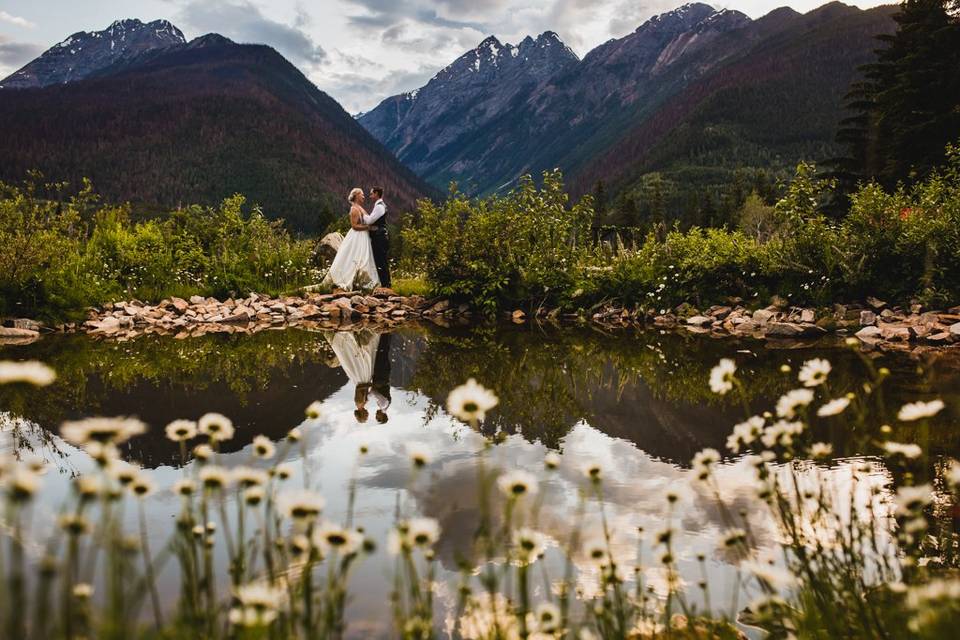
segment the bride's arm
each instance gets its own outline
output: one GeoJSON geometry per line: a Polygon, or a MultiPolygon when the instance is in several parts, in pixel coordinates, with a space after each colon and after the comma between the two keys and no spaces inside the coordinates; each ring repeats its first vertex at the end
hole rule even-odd
{"type": "Polygon", "coordinates": [[[359,207],[352,208],[350,213],[351,225],[352,229],[360,231],[369,230],[370,226],[362,223],[361,210],[359,207]]]}

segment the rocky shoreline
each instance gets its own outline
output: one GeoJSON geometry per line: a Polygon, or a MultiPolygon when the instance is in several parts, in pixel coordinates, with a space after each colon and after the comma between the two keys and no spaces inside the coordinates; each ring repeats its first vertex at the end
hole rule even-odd
{"type": "Polygon", "coordinates": [[[960,343],[960,306],[942,310],[929,310],[916,303],[907,309],[869,297],[865,304],[836,304],[830,309],[817,309],[805,307],[792,307],[782,303],[753,311],[738,305],[716,305],[702,311],[685,304],[665,313],[628,309],[610,305],[595,311],[590,318],[594,323],[609,328],[636,326],[685,331],[696,334],[708,334],[715,337],[747,337],[773,342],[809,340],[831,335],[854,337],[865,346],[898,346],[902,348],[931,347],[945,347],[960,343]]]}
{"type": "MultiPolygon", "coordinates": [[[[153,305],[136,300],[104,304],[102,308],[88,309],[86,321],[49,327],[29,319],[6,320],[0,330],[0,344],[24,344],[38,339],[43,332],[79,332],[116,339],[129,339],[145,334],[169,334],[179,339],[211,333],[248,333],[290,327],[333,330],[360,325],[394,326],[420,318],[448,327],[452,322],[469,323],[473,314],[468,304],[454,305],[442,298],[429,299],[419,295],[401,296],[385,288],[371,293],[357,291],[274,297],[252,293],[244,298],[218,299],[196,295],[188,299],[172,297],[153,305]]],[[[519,309],[508,314],[513,322],[590,323],[600,328],[669,330],[714,337],[740,337],[766,341],[772,345],[812,341],[825,336],[854,337],[866,347],[913,349],[960,346],[960,307],[938,310],[924,309],[919,303],[905,309],[870,297],[865,304],[836,304],[830,309],[791,307],[779,301],[765,308],[752,311],[741,305],[714,305],[702,311],[686,303],[663,313],[608,304],[589,312],[569,313],[541,308],[531,314],[519,309]]]]}

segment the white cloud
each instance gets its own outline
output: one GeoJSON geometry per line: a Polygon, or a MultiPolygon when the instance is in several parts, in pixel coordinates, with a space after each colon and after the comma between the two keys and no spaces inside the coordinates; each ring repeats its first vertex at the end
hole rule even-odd
{"type": "Polygon", "coordinates": [[[27,28],[34,28],[36,25],[22,17],[14,15],[0,9],[0,22],[5,22],[17,26],[27,28]]]}

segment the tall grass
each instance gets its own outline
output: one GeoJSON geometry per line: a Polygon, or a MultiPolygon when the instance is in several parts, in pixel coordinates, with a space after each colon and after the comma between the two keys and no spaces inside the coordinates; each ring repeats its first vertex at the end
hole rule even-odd
{"type": "MultiPolygon", "coordinates": [[[[476,453],[478,524],[465,551],[452,612],[437,605],[437,544],[444,534],[436,520],[419,516],[409,502],[399,501],[394,524],[385,540],[373,540],[355,521],[356,482],[349,480],[345,513],[336,521],[324,514],[324,501],[305,462],[297,475],[286,460],[294,452],[305,461],[307,450],[298,427],[278,444],[260,435],[253,439],[245,465],[228,470],[221,465],[219,445],[235,436],[232,422],[218,413],[168,424],[165,436],[178,444],[183,469],[173,488],[181,507],[162,548],[149,547],[144,501],[156,488],[144,471],[119,459],[118,446],[146,428],[131,418],[92,418],[64,423],[61,436],[84,449],[96,464],[95,472],[76,478],[53,533],[30,528],[42,484],[42,463],[4,458],[0,467],[3,492],[0,615],[5,638],[339,638],[349,633],[346,611],[354,569],[371,553],[389,553],[393,559],[390,607],[395,638],[441,638],[445,613],[454,637],[492,639],[535,638],[741,638],[747,626],[763,629],[770,637],[949,638],[960,620],[960,581],[956,576],[958,538],[942,514],[959,497],[960,463],[929,459],[920,445],[890,441],[891,426],[879,423],[888,372],[863,358],[864,375],[857,388],[834,389],[827,360],[808,360],[796,374],[798,382],[767,413],[750,415],[746,387],[733,360],[722,360],[703,383],[715,394],[741,396],[746,414],[727,440],[731,454],[744,454],[754,473],[754,495],[775,524],[774,550],[760,543],[756,522],[725,491],[724,455],[708,448],[693,457],[691,485],[663,489],[664,519],[659,530],[641,532],[636,550],[627,554],[613,541],[623,534],[606,514],[607,468],[591,461],[582,466],[579,495],[568,516],[577,524],[589,509],[600,513],[596,525],[573,526],[565,540],[544,534],[542,483],[550,481],[562,458],[550,452],[533,468],[500,471],[487,460],[498,439],[490,436],[476,453]],[[676,545],[680,502],[708,499],[726,524],[721,553],[736,569],[736,587],[726,591],[710,581],[703,554],[696,558],[702,576],[694,585],[684,582],[676,545]],[[838,429],[852,435],[869,456],[847,465],[845,482],[832,481],[831,446],[816,435],[838,429]],[[173,594],[159,592],[157,575],[172,563],[180,579],[173,594]],[[876,479],[880,464],[893,473],[895,489],[876,479]],[[919,482],[930,467],[936,470],[934,485],[919,482]],[[649,583],[650,570],[663,578],[659,589],[649,583]],[[215,557],[227,558],[222,575],[215,557]]],[[[449,393],[447,411],[478,431],[500,399],[472,379],[449,393]]],[[[0,383],[47,385],[56,375],[41,363],[0,363],[0,383]]],[[[925,430],[944,403],[931,399],[901,406],[896,419],[925,430]]],[[[433,463],[429,453],[408,447],[410,488],[433,463]]],[[[355,474],[366,464],[366,446],[356,452],[355,474]]],[[[307,407],[306,417],[322,420],[320,402],[307,407]]]]}

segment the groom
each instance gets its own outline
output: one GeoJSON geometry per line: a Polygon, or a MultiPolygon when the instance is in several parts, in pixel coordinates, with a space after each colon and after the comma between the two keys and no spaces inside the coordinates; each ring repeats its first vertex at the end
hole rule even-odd
{"type": "Polygon", "coordinates": [[[383,200],[383,188],[376,186],[370,189],[369,197],[375,203],[373,209],[365,218],[364,222],[371,226],[370,230],[372,249],[381,287],[391,289],[391,280],[389,268],[389,239],[387,225],[387,207],[383,200]]]}

